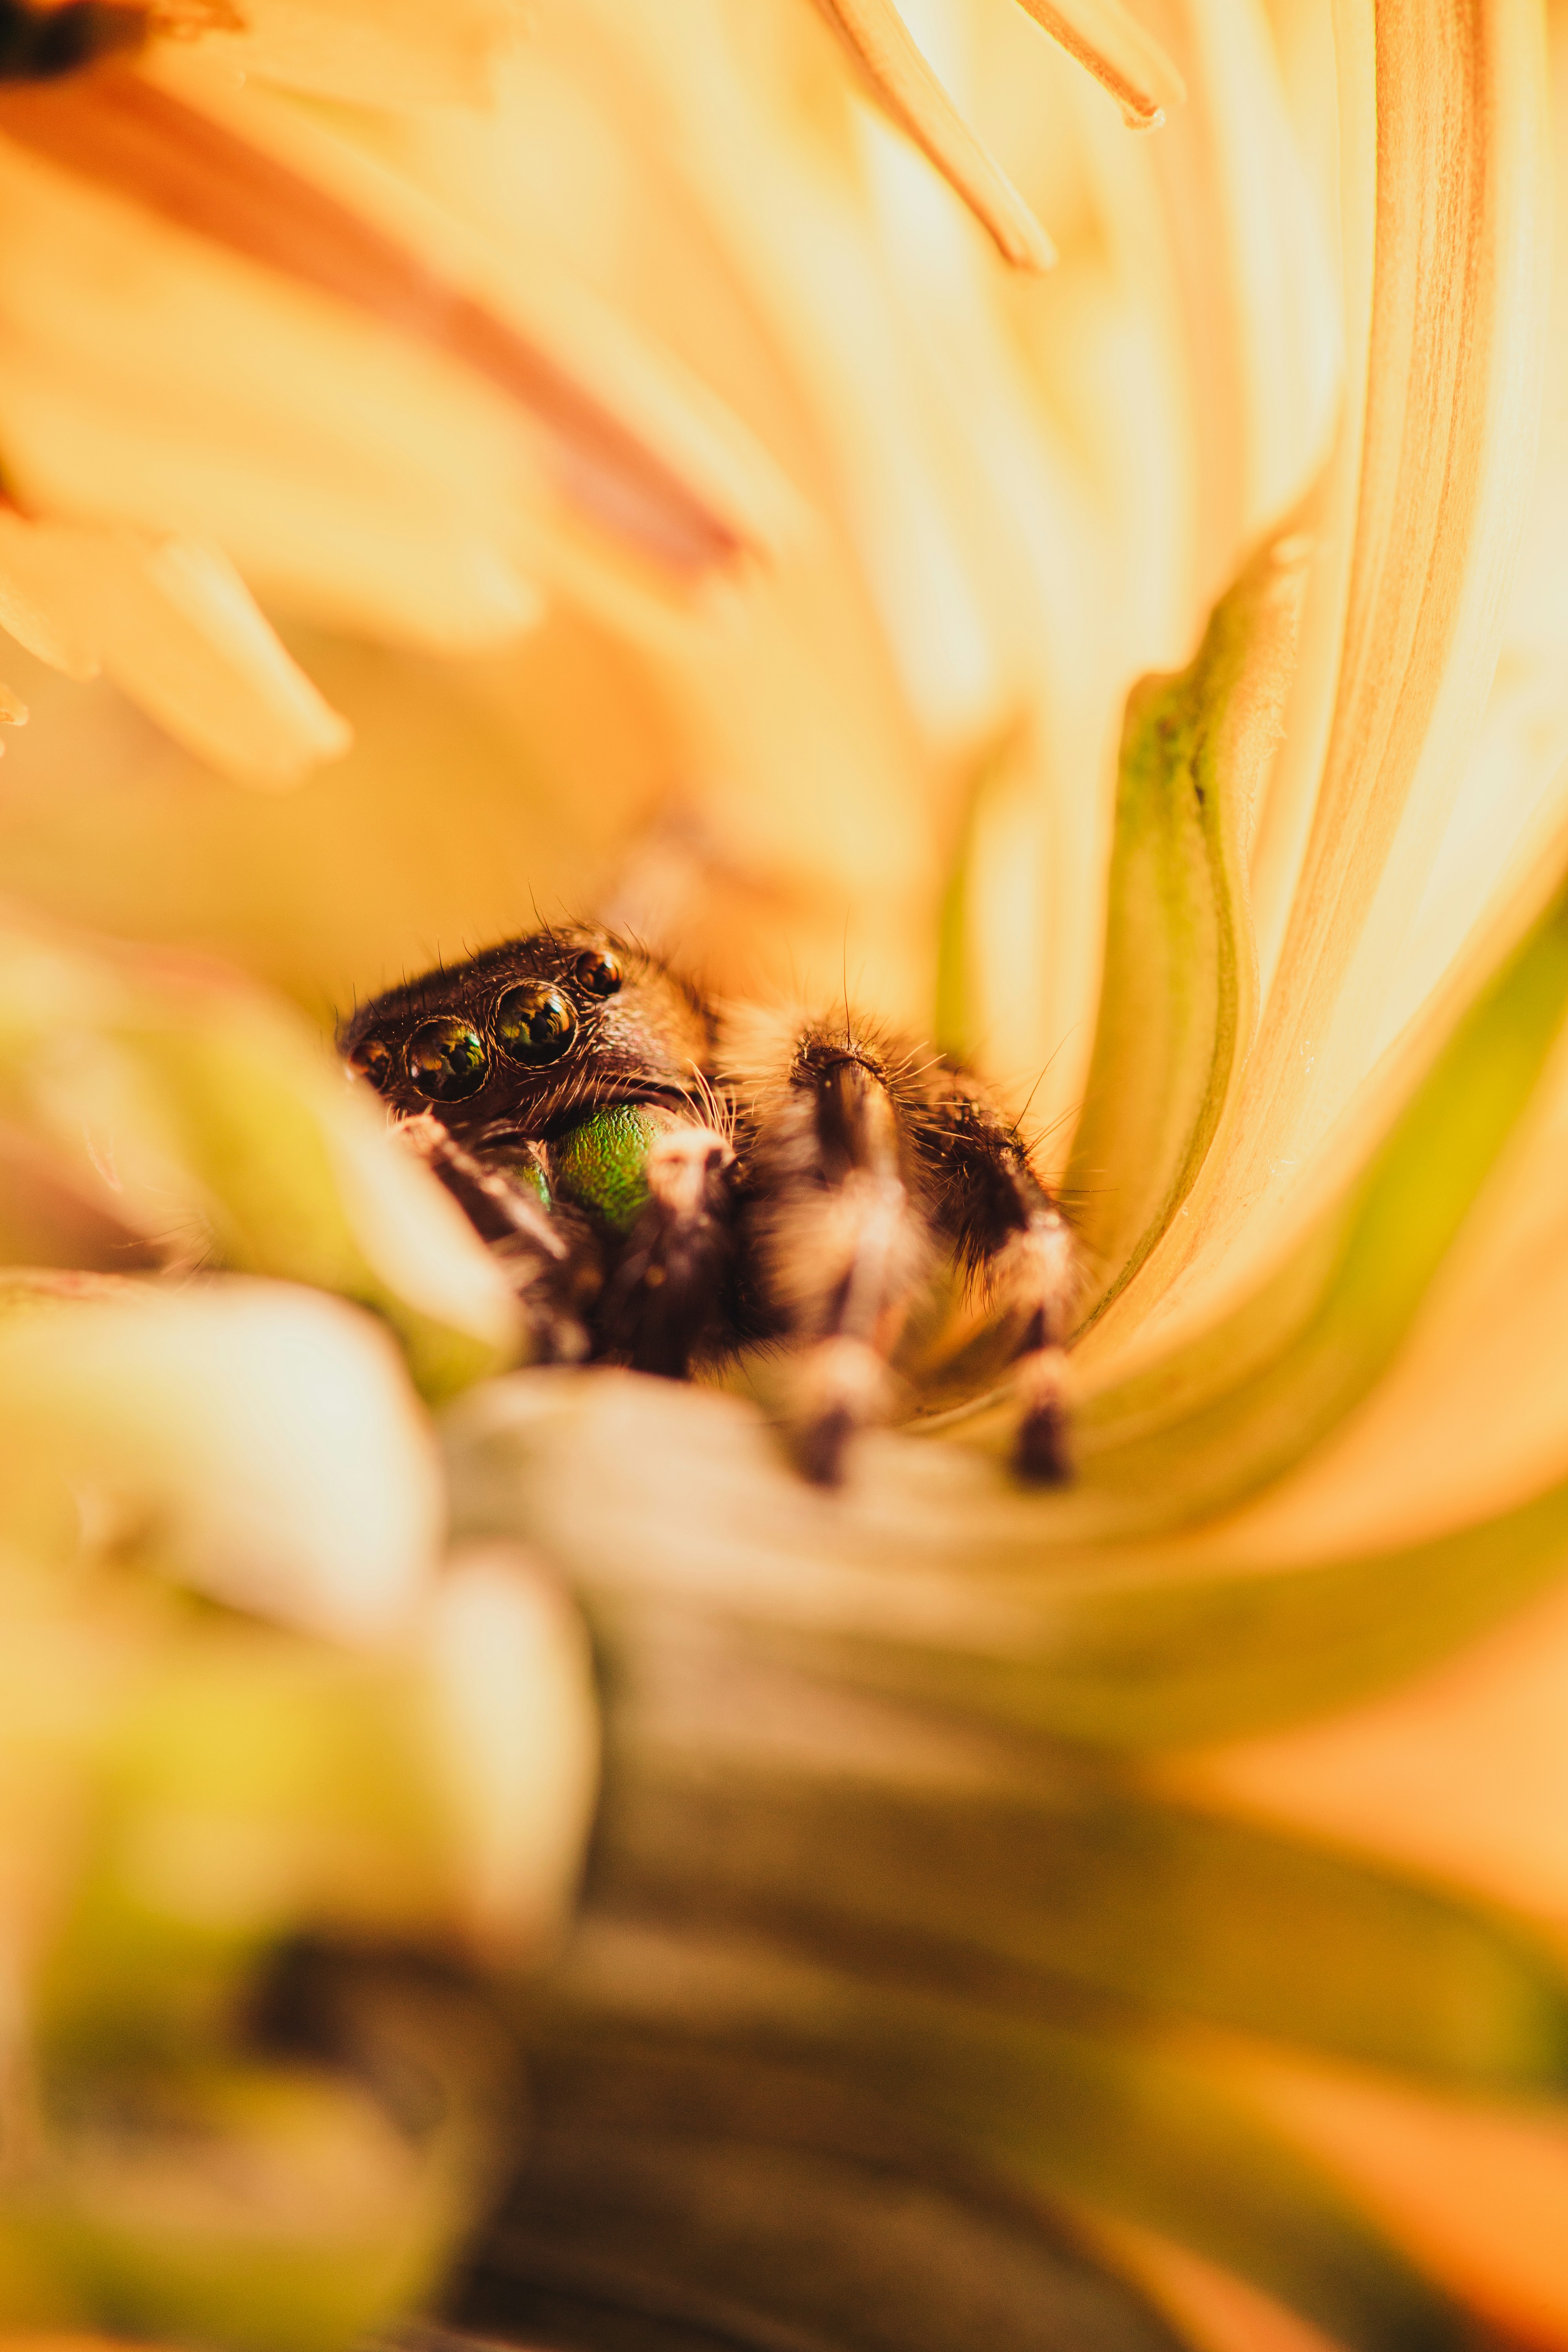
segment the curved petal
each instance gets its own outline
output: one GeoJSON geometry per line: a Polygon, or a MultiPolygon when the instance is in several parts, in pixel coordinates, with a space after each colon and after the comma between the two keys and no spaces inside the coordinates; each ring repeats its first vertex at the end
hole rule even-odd
{"type": "MultiPolygon", "coordinates": [[[[766,1937],[826,1967],[867,1969],[944,1996],[975,1990],[1038,2017],[1071,2016],[1086,1992],[1309,2047],[1474,2092],[1560,2091],[1568,2081],[1568,1976],[1548,1939],[1473,1901],[1319,1843],[1163,1801],[1032,1750],[1008,1758],[1025,1787],[944,1781],[940,1740],[933,1740],[927,1776],[876,1774],[825,1745],[803,1763],[768,1754],[730,1695],[705,1715],[700,1685],[687,1682],[679,1711],[647,1720],[647,1642],[604,1627],[624,1697],[613,1713],[607,1786],[596,1834],[594,1900],[616,1915],[678,1921],[691,1933],[766,1937]]],[[[731,1662],[755,1721],[811,1709],[820,1696],[808,1685],[731,1662]]]]}
{"type": "Polygon", "coordinates": [[[824,1512],[773,1451],[752,1414],[735,1402],[662,1396],[649,1382],[570,1384],[535,1377],[476,1391],[447,1422],[454,1510],[462,1528],[534,1542],[563,1564],[602,1616],[645,1628],[655,1612],[691,1634],[735,1627],[738,1639],[826,1680],[1098,1748],[1154,1748],[1236,1738],[1354,1704],[1449,1654],[1560,1579],[1568,1545],[1568,1490],[1556,1486],[1509,1514],[1405,1547],[1259,1559],[1216,1532],[1162,1546],[1089,1548],[1073,1540],[1068,1516],[936,1448],[889,1438],[866,1453],[854,1492],[824,1512]]]}
{"type": "Polygon", "coordinates": [[[1536,1090],[1568,1005],[1568,894],[1563,894],[1462,1020],[1361,1176],[1315,1218],[1263,1283],[1195,1339],[1124,1370],[1092,1396],[1083,1411],[1085,1477],[1125,1497],[1133,1520],[1157,1465],[1159,1515],[1167,1525],[1226,1507],[1292,1465],[1369,1391],[1406,1333],[1432,1278],[1536,1090]]]}
{"type": "MultiPolygon", "coordinates": [[[[621,2146],[658,2155],[678,2118],[701,2139],[726,2140],[725,2113],[747,2115],[755,2137],[847,2150],[921,2147],[928,2166],[973,2162],[1030,2200],[1100,2210],[1163,2231],[1232,2267],[1320,2324],[1353,2352],[1400,2352],[1414,2342],[1457,2352],[1464,2335],[1460,2312],[1356,2211],[1328,2173],[1289,2146],[1219,2069],[1165,2036],[1036,2020],[972,2000],[933,2000],[877,1979],[840,1976],[758,1946],[683,1935],[677,1925],[607,1920],[587,1932],[541,2022],[538,2070],[552,2123],[536,2160],[546,2180],[573,2115],[605,2116],[621,2146]]],[[[576,2240],[595,2210],[593,2158],[569,2168],[560,2184],[576,2240]]],[[[520,2236],[520,2279],[536,2291],[552,2275],[548,2250],[527,2226],[520,2236]]],[[[693,2198],[667,2218],[661,2242],[675,2260],[689,2221],[693,2198]]],[[[563,2266],[582,2277],[575,2246],[563,2266]]]]}
{"type": "MultiPolygon", "coordinates": [[[[1342,51],[1348,77],[1346,215],[1353,243],[1373,232],[1364,330],[1349,341],[1367,356],[1365,419],[1348,421],[1356,505],[1348,576],[1334,577],[1336,531],[1326,540],[1312,598],[1343,617],[1327,750],[1276,973],[1243,1087],[1184,1219],[1116,1309],[1121,1329],[1202,1316],[1245,1252],[1265,1253],[1277,1235],[1308,1155],[1363,1086],[1386,994],[1397,987],[1405,930],[1439,849],[1498,656],[1505,587],[1530,494],[1545,290],[1539,257],[1542,167],[1540,24],[1532,13],[1500,5],[1442,22],[1440,47],[1423,10],[1393,6],[1347,19],[1342,51]]],[[[1320,736],[1309,724],[1300,741],[1315,767],[1320,736]]]]}
{"type": "Polygon", "coordinates": [[[1195,1181],[1251,1039],[1256,1013],[1256,969],[1247,895],[1246,851],[1256,798],[1277,750],[1294,654],[1306,542],[1294,530],[1263,551],[1216,610],[1193,667],[1173,680],[1146,679],[1130,700],[1122,734],[1120,786],[1109,880],[1105,961],[1095,1040],[1065,1184],[1093,1279],[1089,1304],[1097,1315],[1123,1289],[1156,1244],[1195,1181]]]}

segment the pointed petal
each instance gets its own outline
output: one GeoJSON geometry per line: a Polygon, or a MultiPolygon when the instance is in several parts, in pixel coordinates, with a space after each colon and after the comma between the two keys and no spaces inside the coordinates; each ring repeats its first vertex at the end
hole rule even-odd
{"type": "Polygon", "coordinates": [[[37,658],[79,681],[98,675],[101,667],[100,633],[91,594],[81,593],[80,564],[70,562],[80,542],[67,539],[47,525],[25,517],[8,503],[0,503],[0,624],[37,658]]]}
{"type": "Polygon", "coordinates": [[[1260,2056],[1248,2070],[1248,2088],[1277,2125],[1323,2164],[1425,2268],[1502,2333],[1498,2341],[1560,2352],[1568,2343],[1568,2271],[1561,2249],[1561,2220],[1568,2206],[1568,2134],[1560,2107],[1452,2104],[1349,2070],[1302,2067],[1260,2056]]]}
{"type": "Polygon", "coordinates": [[[222,772],[262,787],[289,786],[323,761],[341,756],[352,740],[349,728],[289,656],[230,562],[219,551],[173,538],[151,546],[124,545],[99,582],[106,671],[127,694],[175,737],[222,772]]]}
{"type": "Polygon", "coordinates": [[[287,786],[348,747],[350,731],[286,652],[233,568],[219,551],[184,540],[151,541],[137,533],[24,517],[0,508],[0,615],[30,649],[79,677],[101,668],[177,740],[223,772],[255,785],[287,786]]]}

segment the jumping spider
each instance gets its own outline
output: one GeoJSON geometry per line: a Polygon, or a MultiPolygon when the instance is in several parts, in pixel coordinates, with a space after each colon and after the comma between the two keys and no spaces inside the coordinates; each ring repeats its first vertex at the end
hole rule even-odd
{"type": "Polygon", "coordinates": [[[887,1362],[910,1310],[950,1261],[990,1289],[1019,1402],[1015,1465],[1024,1477],[1050,1482],[1066,1475],[1061,1365],[1074,1278],[1073,1236],[1014,1125],[973,1075],[847,1010],[823,1017],[716,1008],[652,954],[595,928],[545,929],[394,989],[357,1010],[338,1042],[511,1272],[539,1360],[616,1361],[673,1378],[763,1340],[797,1349],[788,1419],[800,1467],[816,1482],[837,1483],[853,1432],[885,1414],[891,1384],[887,1362]]]}

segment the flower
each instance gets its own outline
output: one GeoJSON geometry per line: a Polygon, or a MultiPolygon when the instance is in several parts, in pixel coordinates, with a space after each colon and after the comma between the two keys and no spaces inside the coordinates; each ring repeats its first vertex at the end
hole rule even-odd
{"type": "Polygon", "coordinates": [[[64,2133],[70,2188],[17,2242],[90,2317],[237,2340],[322,2340],[422,2289],[486,2179],[483,2084],[527,2050],[532,2116],[509,2202],[445,2307],[476,2328],[598,2341],[605,2309],[747,2341],[1040,2341],[1287,2343],[1296,2317],[1352,2347],[1568,2338],[1560,2202],[1565,2006],[1559,1782],[1563,1444],[1556,1317],[1563,919],[1559,287],[1547,280],[1540,27],[1505,0],[1464,18],[1194,8],[1160,47],[1102,5],[1063,17],[1147,141],[1017,17],[973,6],[579,5],[535,16],[276,12],[0,102],[1,310],[18,358],[0,393],[14,603],[36,654],[110,671],[199,754],[279,780],[358,732],[339,765],[295,798],[228,796],[110,697],[25,673],[35,721],[10,761],[9,873],[31,907],[0,981],[18,1234],[53,1265],[217,1264],[192,1290],[22,1285],[11,1330],[12,1548],[83,1658],[121,1633],[97,1582],[73,1588],[67,1495],[142,1573],[123,1731],[50,1780],[122,1840],[29,1919],[43,2147],[64,2133]],[[223,951],[314,1009],[447,941],[523,920],[529,880],[698,943],[725,984],[849,983],[1039,1090],[1086,1249],[1076,1487],[1045,1498],[1009,1486],[981,1315],[921,1366],[925,1418],[871,1443],[842,1500],[792,1481],[750,1400],[597,1375],[497,1372],[514,1339],[483,1256],[325,1076],[282,1013],[185,963],[62,938],[48,917],[223,951]],[[184,2108],[275,2182],[352,2143],[357,2259],[296,2268],[261,2307],[227,2221],[149,2219],[70,2121],[136,2063],[160,2086],[174,2032],[203,2037],[184,2108]],[[330,2074],[284,2105],[239,2012],[289,1934],[314,1935],[296,2003],[410,2046],[390,1942],[497,1954],[506,2029],[455,1994],[415,2027],[466,2139],[425,2166],[330,2074]],[[243,1742],[281,1787],[268,1867],[219,1867],[187,1813],[193,1738],[255,1680],[243,1742]],[[605,1779],[584,1904],[547,1979],[518,1985],[571,1864],[587,1773],[569,1634],[525,1559],[567,1577],[603,1664],[605,1779]],[[351,1438],[278,1420],[274,1507],[254,1507],[256,1388],[321,1346],[351,1438]],[[439,1423],[458,1571],[435,1578],[428,1421],[363,1312],[390,1324],[439,1423]],[[423,1673],[473,1738],[401,1754],[399,1709],[423,1673]],[[391,1777],[367,1819],[322,1727],[342,1709],[391,1777]],[[190,1588],[226,1609],[222,1638],[157,1612],[190,1588]],[[514,1674],[554,1731],[507,1745],[514,1674]],[[893,130],[854,96],[844,44],[893,130]]]}

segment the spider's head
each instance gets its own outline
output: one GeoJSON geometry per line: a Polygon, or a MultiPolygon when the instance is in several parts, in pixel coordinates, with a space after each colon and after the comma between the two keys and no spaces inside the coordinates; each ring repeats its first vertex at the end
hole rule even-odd
{"type": "Polygon", "coordinates": [[[537,1139],[603,1105],[689,1097],[710,1045],[707,1016],[696,996],[644,951],[599,929],[575,926],[547,929],[500,946],[453,970],[439,969],[363,1004],[342,1026],[337,1042],[351,1068],[377,1090],[397,1115],[431,1112],[461,1139],[489,1140],[509,1129],[537,1139]]]}

